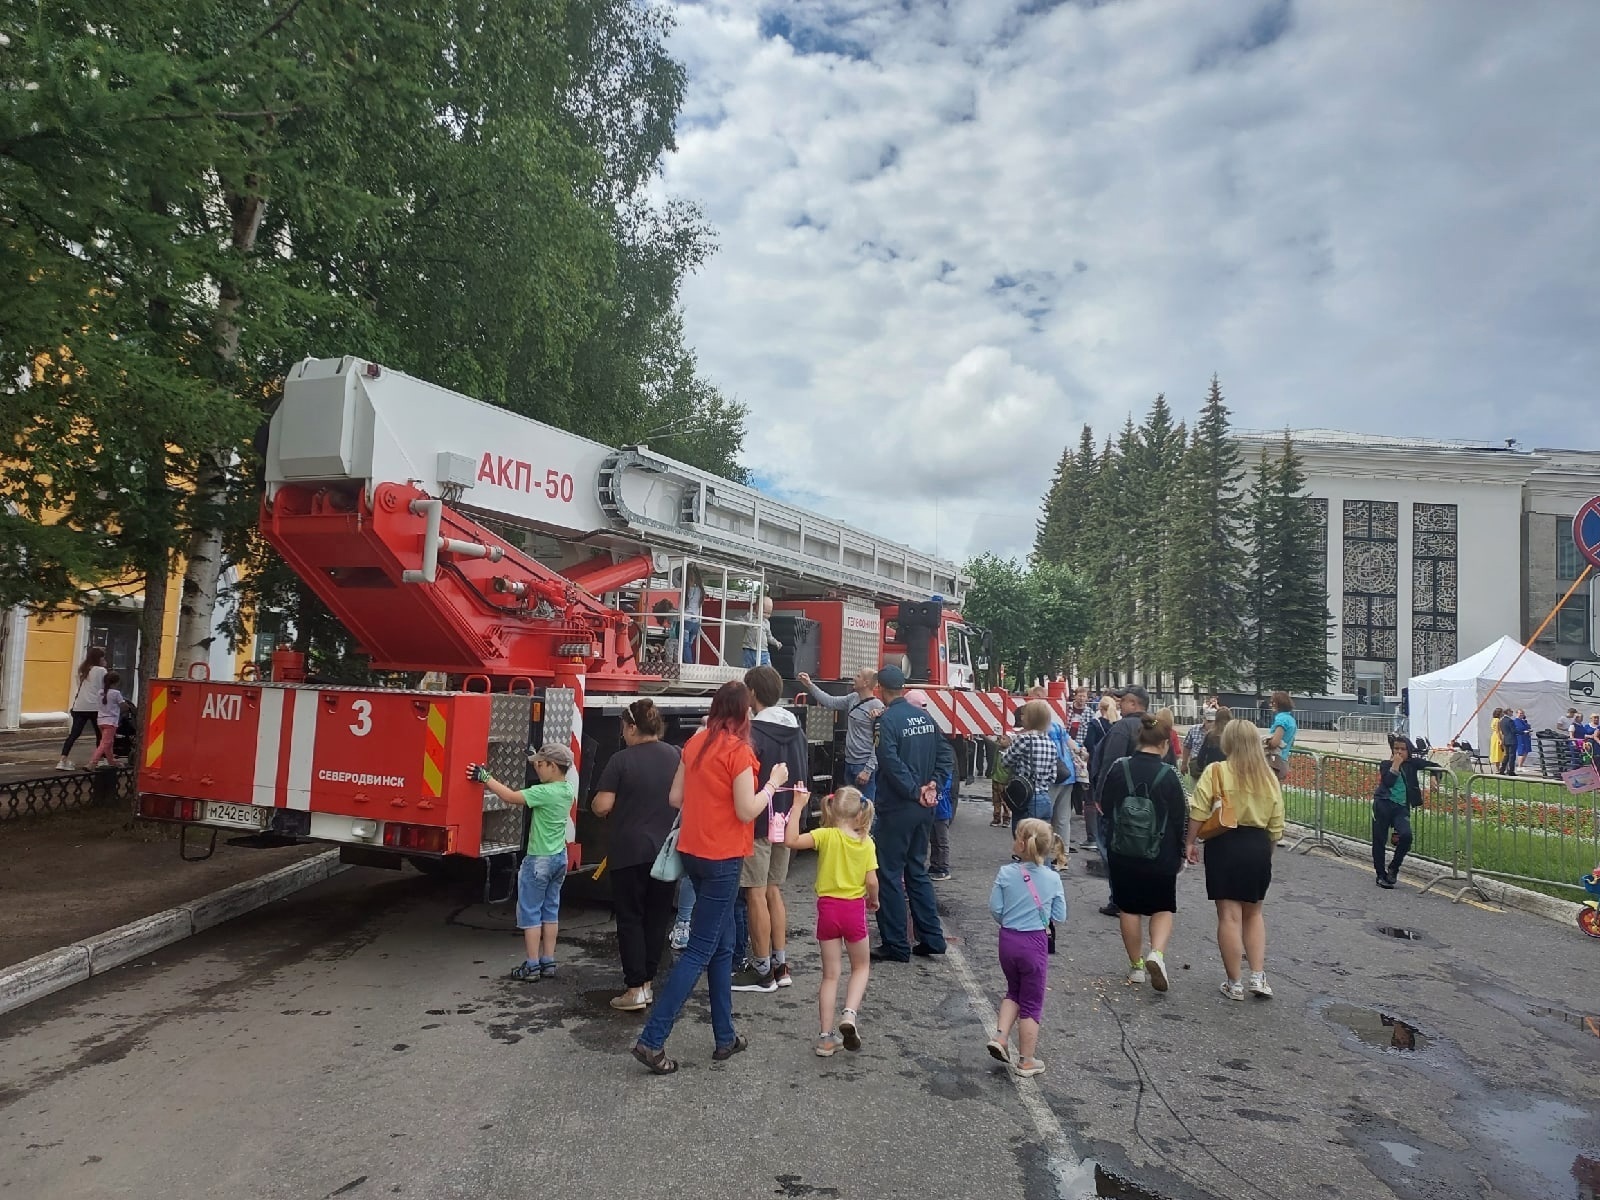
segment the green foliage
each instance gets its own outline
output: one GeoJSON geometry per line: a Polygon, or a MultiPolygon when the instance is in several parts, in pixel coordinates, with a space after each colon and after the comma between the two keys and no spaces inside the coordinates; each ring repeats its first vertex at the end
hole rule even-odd
{"type": "Polygon", "coordinates": [[[1018,561],[987,553],[967,563],[963,571],[973,580],[963,603],[963,616],[991,633],[993,645],[989,685],[1019,688],[1034,679],[1051,676],[1070,667],[1070,654],[1089,633],[1091,602],[1089,587],[1078,573],[1061,564],[1037,563],[1028,568],[1018,561]]]}
{"type": "Polygon", "coordinates": [[[1249,544],[1253,567],[1252,591],[1253,677],[1258,690],[1280,689],[1303,693],[1321,693],[1328,683],[1327,637],[1331,618],[1327,608],[1316,516],[1304,495],[1305,479],[1301,461],[1286,431],[1278,458],[1271,460],[1263,449],[1251,495],[1249,544]]]}
{"type": "MultiPolygon", "coordinates": [[[[1320,692],[1327,683],[1326,638],[1328,623],[1315,514],[1304,495],[1304,472],[1288,438],[1278,456],[1263,454],[1247,499],[1241,493],[1243,470],[1219,382],[1215,377],[1191,435],[1158,394],[1141,426],[1129,417],[1117,438],[1096,449],[1092,431],[1084,427],[1076,449],[1064,449],[1043,506],[1032,557],[1033,567],[1064,566],[1081,591],[1084,609],[1067,625],[1073,632],[1046,644],[1024,638],[999,655],[1018,673],[1054,671],[1070,664],[1074,673],[1131,680],[1136,674],[1154,686],[1186,680],[1205,690],[1233,688],[1246,681],[1303,692],[1320,692]]],[[[1016,587],[1018,567],[1006,578],[1016,587]]]]}
{"type": "Polygon", "coordinates": [[[1235,688],[1242,682],[1244,663],[1245,561],[1240,532],[1241,468],[1239,449],[1230,436],[1229,415],[1218,380],[1214,375],[1205,404],[1175,481],[1168,509],[1171,517],[1161,582],[1166,604],[1163,614],[1163,658],[1168,668],[1203,691],[1235,688]]]}
{"type": "MultiPolygon", "coordinates": [[[[289,365],[301,357],[356,353],[607,442],[644,441],[711,470],[735,475],[745,412],[703,379],[683,338],[678,288],[712,250],[711,234],[694,205],[648,194],[683,100],[684,70],[664,49],[671,11],[626,0],[492,0],[487,4],[347,5],[331,0],[215,0],[108,7],[97,0],[71,0],[56,6],[6,5],[0,159],[0,508],[21,518],[0,523],[0,602],[59,603],[100,578],[157,571],[193,536],[220,526],[232,561],[264,566],[249,540],[258,492],[255,434],[289,365]]],[[[282,589],[266,584],[234,598],[247,609],[282,589]]]]}

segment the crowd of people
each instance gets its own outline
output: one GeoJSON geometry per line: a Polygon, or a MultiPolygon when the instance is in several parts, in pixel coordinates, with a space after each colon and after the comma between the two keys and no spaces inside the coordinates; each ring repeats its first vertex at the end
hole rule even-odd
{"type": "MultiPolygon", "coordinates": [[[[834,697],[801,676],[813,699],[845,715],[843,778],[809,824],[808,747],[800,724],[781,701],[782,678],[760,662],[713,695],[706,720],[680,750],[667,742],[664,717],[648,697],[622,711],[623,746],[602,766],[589,808],[610,825],[608,861],[624,990],[609,1002],[619,1011],[649,1013],[631,1052],[654,1075],[678,1070],[665,1045],[701,976],[709,989],[714,1061],[725,1061],[749,1045],[734,1023],[733,991],[771,992],[794,983],[787,952],[789,864],[795,851],[816,851],[815,906],[807,920],[819,947],[817,1056],[861,1048],[862,1010],[874,966],[942,956],[948,948],[933,884],[950,878],[949,839],[958,782],[953,750],[897,666],[859,674],[849,695],[834,697]],[[667,946],[677,952],[655,991],[667,946]]],[[[1130,984],[1168,991],[1167,947],[1173,934],[1178,874],[1203,859],[1207,894],[1214,905],[1224,997],[1268,997],[1263,909],[1284,817],[1281,779],[1296,732],[1287,695],[1273,696],[1277,716],[1266,736],[1213,699],[1189,736],[1179,739],[1170,710],[1151,711],[1148,691],[1135,684],[1092,701],[1083,687],[1058,711],[1034,688],[995,747],[995,824],[1010,825],[1010,854],[993,881],[989,908],[998,928],[996,951],[1006,987],[988,1052],[1023,1077],[1045,1070],[1037,1044],[1057,926],[1068,918],[1062,878],[1077,819],[1083,824],[1077,847],[1104,860],[1110,893],[1100,911],[1118,919],[1130,984]]],[[[511,973],[519,981],[555,977],[572,759],[565,746],[547,743],[531,757],[539,782],[517,791],[476,766],[471,774],[504,802],[527,804],[533,816],[516,905],[526,953],[511,973]]],[[[1415,787],[1415,774],[1396,758],[1394,787],[1415,787]]],[[[1379,875],[1392,878],[1405,854],[1403,846],[1379,875]]]]}

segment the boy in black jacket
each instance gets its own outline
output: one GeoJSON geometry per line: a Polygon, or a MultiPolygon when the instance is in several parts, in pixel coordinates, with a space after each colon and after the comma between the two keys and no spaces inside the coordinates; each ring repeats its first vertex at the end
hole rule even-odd
{"type": "Polygon", "coordinates": [[[1403,737],[1391,737],[1391,759],[1383,764],[1373,798],[1372,854],[1378,888],[1395,888],[1399,870],[1413,842],[1410,811],[1423,805],[1418,771],[1437,771],[1441,768],[1413,755],[1409,741],[1403,737]],[[1385,860],[1391,828],[1397,839],[1393,860],[1386,869],[1385,860]]]}

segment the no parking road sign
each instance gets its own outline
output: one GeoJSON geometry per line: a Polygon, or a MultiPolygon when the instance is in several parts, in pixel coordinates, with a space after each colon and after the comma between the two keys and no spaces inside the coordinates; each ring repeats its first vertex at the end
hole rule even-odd
{"type": "Polygon", "coordinates": [[[1583,505],[1576,514],[1573,523],[1573,538],[1579,551],[1588,562],[1596,568],[1600,568],[1600,497],[1595,497],[1583,505]]]}

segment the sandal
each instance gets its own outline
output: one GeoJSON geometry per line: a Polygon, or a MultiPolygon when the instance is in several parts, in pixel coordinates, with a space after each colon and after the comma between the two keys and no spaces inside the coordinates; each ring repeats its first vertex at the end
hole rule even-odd
{"type": "Polygon", "coordinates": [[[1043,1059],[1033,1058],[1019,1058],[1013,1066],[1013,1070],[1018,1077],[1027,1078],[1042,1074],[1046,1068],[1043,1059]]]}
{"type": "Polygon", "coordinates": [[[664,1048],[652,1050],[639,1041],[632,1049],[633,1056],[648,1068],[653,1075],[666,1075],[676,1072],[679,1064],[666,1056],[664,1048]]]}
{"type": "Polygon", "coordinates": [[[1012,1056],[1008,1045],[997,1037],[991,1039],[985,1044],[990,1055],[997,1060],[1008,1065],[1012,1065],[1012,1056]]]}
{"type": "Polygon", "coordinates": [[[728,1045],[715,1048],[712,1056],[713,1060],[719,1062],[726,1061],[734,1055],[748,1049],[748,1040],[742,1035],[737,1035],[734,1041],[728,1045]]]}

